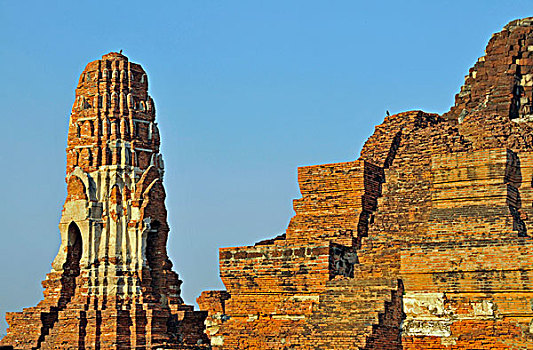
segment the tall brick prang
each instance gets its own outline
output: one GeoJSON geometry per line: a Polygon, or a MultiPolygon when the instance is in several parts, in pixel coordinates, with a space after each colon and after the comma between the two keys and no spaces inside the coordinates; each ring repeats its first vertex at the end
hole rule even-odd
{"type": "Polygon", "coordinates": [[[8,333],[1,343],[19,349],[139,349],[163,348],[182,349],[208,342],[203,332],[205,315],[184,304],[180,296],[180,281],[167,255],[166,244],[169,231],[163,183],[164,163],[159,151],[160,141],[153,99],[149,96],[147,75],[140,65],[128,61],[127,57],[118,53],[110,53],[87,65],[80,77],[69,123],[67,154],[67,195],[60,222],[61,246],[52,264],[52,270],[43,282],[45,298],[36,306],[25,309],[21,312],[7,314],[8,333]]]}

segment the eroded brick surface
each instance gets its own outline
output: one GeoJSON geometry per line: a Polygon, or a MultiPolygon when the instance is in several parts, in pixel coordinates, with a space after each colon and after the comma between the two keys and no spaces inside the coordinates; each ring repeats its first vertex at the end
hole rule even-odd
{"type": "Polygon", "coordinates": [[[201,309],[208,312],[207,331],[214,349],[377,349],[381,350],[462,349],[533,349],[533,211],[533,110],[533,22],[531,18],[512,22],[490,40],[486,53],[470,71],[453,107],[443,116],[414,111],[388,116],[364,145],[359,159],[352,162],[303,167],[298,170],[301,198],[294,201],[295,214],[284,234],[253,246],[220,249],[220,272],[227,291],[203,292],[198,301],[201,309]]]}
{"type": "Polygon", "coordinates": [[[37,306],[7,314],[8,333],[1,343],[19,349],[147,349],[155,348],[184,349],[209,342],[203,330],[206,313],[193,311],[192,306],[185,305],[180,296],[180,281],[167,255],[166,244],[169,230],[165,205],[165,193],[162,183],[164,169],[162,157],[159,152],[160,142],[153,99],[148,95],[147,75],[140,65],[129,62],[125,56],[110,52],[99,60],[89,63],[81,75],[76,91],[76,96],[69,122],[67,153],[67,196],[60,221],[61,247],[52,265],[53,269],[43,282],[44,298],[37,306]]]}

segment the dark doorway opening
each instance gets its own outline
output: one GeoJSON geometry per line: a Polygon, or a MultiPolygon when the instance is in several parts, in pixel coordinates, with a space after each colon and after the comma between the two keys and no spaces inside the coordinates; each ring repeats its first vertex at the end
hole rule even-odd
{"type": "Polygon", "coordinates": [[[151,280],[150,284],[154,295],[159,300],[159,281],[161,273],[160,250],[160,236],[159,232],[161,225],[158,221],[153,221],[150,226],[150,229],[147,236],[146,251],[146,257],[148,265],[150,269],[151,280]]]}
{"type": "Polygon", "coordinates": [[[80,230],[78,226],[73,222],[69,225],[68,234],[68,238],[69,242],[66,261],[64,265],[64,269],[65,273],[71,276],[78,276],[80,272],[80,261],[82,253],[82,239],[80,230]]]}
{"type": "Polygon", "coordinates": [[[47,336],[58,320],[59,311],[65,309],[72,298],[75,294],[76,286],[76,277],[78,277],[80,273],[80,261],[83,250],[81,233],[79,228],[73,221],[69,226],[67,236],[68,243],[67,248],[67,255],[65,263],[63,265],[63,271],[60,280],[61,287],[60,292],[60,296],[58,302],[57,307],[51,307],[50,312],[41,312],[41,319],[42,325],[40,335],[37,342],[37,349],[39,349],[46,336],[47,336]]]}
{"type": "Polygon", "coordinates": [[[80,273],[80,260],[82,255],[83,247],[81,233],[79,227],[73,222],[69,225],[68,232],[68,240],[67,257],[63,266],[62,289],[60,303],[60,308],[64,302],[64,304],[68,303],[74,295],[76,287],[76,278],[80,273]]]}

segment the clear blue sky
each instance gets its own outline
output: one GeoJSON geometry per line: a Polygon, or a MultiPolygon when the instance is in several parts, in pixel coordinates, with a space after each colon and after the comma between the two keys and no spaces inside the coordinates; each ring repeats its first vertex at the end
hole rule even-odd
{"type": "Polygon", "coordinates": [[[299,197],[296,175],[296,166],[354,160],[375,125],[381,123],[387,109],[392,113],[414,109],[442,113],[449,109],[470,66],[482,55],[489,37],[514,18],[533,16],[532,0],[496,1],[187,1],[0,1],[0,58],[2,123],[0,143],[0,223],[0,334],[5,331],[4,313],[35,305],[42,297],[41,280],[46,276],[59,245],[58,222],[66,192],[64,180],[67,123],[78,78],[86,64],[106,53],[123,49],[125,54],[147,70],[162,137],[162,150],[166,163],[167,204],[171,229],[168,247],[175,269],[184,281],[182,295],[189,304],[204,290],[223,288],[218,275],[218,247],[248,245],[283,232],[292,214],[292,199],[299,197]]]}

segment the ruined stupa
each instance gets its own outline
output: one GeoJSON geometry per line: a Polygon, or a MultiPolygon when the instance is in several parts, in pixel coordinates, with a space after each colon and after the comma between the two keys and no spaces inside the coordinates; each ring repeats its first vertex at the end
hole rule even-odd
{"type": "Polygon", "coordinates": [[[89,64],[81,76],[70,122],[67,153],[68,194],[60,224],[62,246],[44,283],[45,299],[37,306],[7,316],[10,327],[2,343],[20,349],[179,349],[205,347],[222,350],[263,349],[446,350],[475,349],[533,349],[533,72],[533,17],[511,22],[492,37],[483,55],[469,72],[452,108],[443,115],[414,111],[387,116],[365,144],[358,159],[350,162],[300,167],[297,173],[302,197],[294,201],[295,214],[284,234],[251,246],[220,249],[220,272],[226,291],[205,291],[197,300],[203,312],[195,312],[180,299],[180,282],[166,254],[167,223],[162,181],[163,169],[153,101],[147,94],[147,79],[144,70],[115,52],[89,64]]]}
{"type": "Polygon", "coordinates": [[[180,281],[167,255],[166,246],[169,231],[163,183],[164,168],[153,99],[149,96],[147,75],[140,65],[130,62],[124,55],[112,52],[88,64],[80,77],[69,122],[66,177],[67,194],[59,226],[61,241],[60,249],[52,264],[52,270],[43,282],[44,298],[38,305],[19,312],[7,314],[8,332],[0,344],[20,349],[138,349],[161,348],[183,349],[202,344],[207,340],[203,332],[204,313],[194,311],[192,306],[185,305],[180,296],[180,281]]]}
{"type": "Polygon", "coordinates": [[[213,349],[315,349],[392,350],[533,349],[533,121],[533,17],[511,22],[490,40],[485,53],[470,70],[451,110],[442,116],[418,111],[405,112],[386,117],[365,144],[358,159],[350,162],[302,167],[297,170],[302,198],[294,200],[295,215],[282,235],[250,246],[220,249],[220,272],[226,291],[205,291],[198,299],[200,308],[209,312],[206,325],[213,349]]]}

